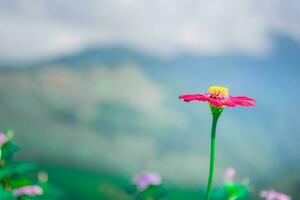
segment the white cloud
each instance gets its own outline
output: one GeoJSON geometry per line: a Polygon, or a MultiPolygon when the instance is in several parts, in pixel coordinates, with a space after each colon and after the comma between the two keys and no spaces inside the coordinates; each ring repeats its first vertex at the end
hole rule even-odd
{"type": "Polygon", "coordinates": [[[43,1],[39,0],[16,0],[14,1],[0,1],[0,44],[0,54],[2,58],[37,58],[57,55],[63,53],[69,53],[90,45],[124,44],[140,50],[158,55],[171,55],[182,52],[189,52],[199,54],[218,54],[236,51],[251,54],[260,54],[265,52],[271,47],[271,34],[282,34],[300,41],[300,3],[296,0],[269,0],[265,1],[251,0],[230,0],[226,1],[216,0],[207,1],[203,0],[167,0],[163,1],[157,0],[148,1],[144,0],[126,0],[120,1],[104,0],[100,1],[94,0],[86,1],[74,0],[70,1],[50,0],[43,1]]]}

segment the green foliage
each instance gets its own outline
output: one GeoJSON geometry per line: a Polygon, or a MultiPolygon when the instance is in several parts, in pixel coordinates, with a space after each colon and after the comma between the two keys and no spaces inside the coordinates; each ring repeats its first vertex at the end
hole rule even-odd
{"type": "Polygon", "coordinates": [[[8,192],[3,189],[3,187],[0,187],[0,194],[1,200],[3,199],[4,200],[16,200],[16,198],[11,194],[13,193],[8,192]]]}
{"type": "Polygon", "coordinates": [[[224,189],[226,194],[226,199],[230,200],[241,199],[245,199],[249,193],[248,187],[244,185],[237,184],[233,182],[230,182],[224,185],[224,189]]]}
{"type": "MultiPolygon", "coordinates": [[[[109,170],[97,170],[93,171],[86,169],[77,169],[72,166],[51,165],[46,168],[53,183],[63,187],[66,195],[63,199],[68,200],[136,200],[137,196],[136,186],[131,183],[130,178],[113,172],[109,170]]],[[[162,187],[166,190],[166,194],[160,200],[203,200],[205,194],[206,186],[198,187],[191,186],[189,187],[182,185],[170,185],[166,181],[162,187]]],[[[230,198],[226,194],[225,183],[222,187],[213,189],[212,192],[211,200],[227,200],[230,198]]],[[[247,185],[243,185],[239,183],[234,183],[247,188],[248,194],[245,196],[240,196],[238,200],[256,200],[261,199],[255,194],[252,196],[249,194],[250,190],[247,185]]]]}
{"type": "Polygon", "coordinates": [[[162,199],[167,196],[168,191],[163,185],[159,185],[157,186],[151,185],[145,190],[141,192],[137,193],[136,198],[134,199],[139,200],[158,200],[162,199]]]}
{"type": "Polygon", "coordinates": [[[14,154],[20,149],[17,146],[12,143],[12,141],[7,141],[9,142],[5,143],[1,149],[2,153],[2,160],[3,160],[8,163],[8,162],[12,162],[13,160],[14,154]]]}
{"type": "Polygon", "coordinates": [[[0,150],[1,154],[0,165],[0,199],[7,200],[53,200],[57,199],[61,196],[61,192],[47,182],[47,180],[37,180],[29,176],[29,173],[36,173],[39,168],[36,164],[25,162],[18,162],[14,161],[14,154],[20,149],[14,144],[13,144],[12,140],[14,133],[11,131],[9,131],[5,134],[7,138],[7,142],[1,146],[0,150]],[[14,197],[13,192],[14,189],[25,186],[33,185],[41,187],[44,194],[31,197],[25,195],[18,197],[14,197]]]}
{"type": "Polygon", "coordinates": [[[0,178],[1,180],[5,178],[6,177],[10,177],[16,175],[20,175],[25,173],[29,171],[31,171],[37,169],[37,166],[35,164],[29,163],[11,163],[8,165],[4,165],[4,166],[0,171],[0,178]]]}
{"type": "Polygon", "coordinates": [[[217,200],[240,200],[249,199],[249,189],[247,185],[244,185],[236,183],[232,181],[228,182],[225,182],[223,186],[223,188],[218,189],[214,189],[213,192],[212,199],[217,200]]]}

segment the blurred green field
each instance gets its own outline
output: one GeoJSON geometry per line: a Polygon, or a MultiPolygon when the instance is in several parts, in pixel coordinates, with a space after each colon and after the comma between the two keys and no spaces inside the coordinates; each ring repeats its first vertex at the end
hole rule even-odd
{"type": "MultiPolygon", "coordinates": [[[[101,199],[106,200],[133,200],[132,196],[130,196],[125,192],[124,188],[133,187],[131,183],[131,177],[125,177],[115,174],[107,173],[93,172],[90,170],[78,170],[70,168],[64,168],[57,166],[52,166],[46,168],[49,174],[50,182],[54,184],[60,188],[64,190],[63,200],[81,200],[79,199],[97,200],[101,199]]],[[[176,186],[171,184],[167,186],[168,190],[166,197],[162,198],[162,200],[166,200],[199,199],[204,199],[205,190],[205,186],[200,186],[199,188],[193,187],[176,186]]],[[[250,195],[245,199],[250,200],[254,200],[261,199],[256,195],[250,195]]],[[[213,190],[214,193],[220,193],[221,189],[219,185],[219,188],[213,190]]],[[[218,198],[211,198],[213,199],[222,200],[224,199],[218,198]]]]}
{"type": "MultiPolygon", "coordinates": [[[[48,174],[49,172],[50,181],[60,188],[63,188],[64,194],[64,200],[82,200],[80,199],[97,200],[101,199],[108,200],[120,200],[133,199],[125,193],[122,189],[122,187],[128,187],[131,183],[131,177],[124,177],[112,174],[107,174],[96,172],[78,170],[67,168],[56,167],[52,166],[47,168],[48,174]]],[[[182,199],[198,199],[201,194],[203,195],[203,191],[200,191],[195,188],[185,188],[179,189],[178,187],[174,187],[168,194],[168,198],[163,199],[175,199],[173,200],[182,199]]]]}
{"type": "MultiPolygon", "coordinates": [[[[85,171],[68,168],[56,167],[52,166],[47,168],[51,182],[64,191],[64,195],[63,200],[80,200],[84,199],[91,200],[97,200],[101,199],[106,200],[131,200],[132,198],[124,193],[121,187],[129,187],[131,177],[125,177],[114,174],[94,172],[87,170],[85,171]]],[[[198,188],[194,187],[190,187],[178,186],[171,185],[168,195],[164,200],[180,200],[185,199],[189,200],[200,199],[204,196],[205,186],[201,186],[198,188]]],[[[295,188],[289,193],[295,197],[300,196],[300,192],[297,187],[298,184],[297,181],[300,177],[296,175],[292,177],[284,177],[289,182],[292,178],[295,182],[295,188]]],[[[255,194],[248,196],[247,200],[257,200],[261,199],[258,195],[259,190],[254,190],[255,194]]],[[[286,188],[286,185],[290,185],[292,183],[285,183],[284,181],[277,184],[274,188],[286,188]]],[[[262,183],[260,184],[256,184],[263,188],[267,188],[270,183],[262,183]]]]}

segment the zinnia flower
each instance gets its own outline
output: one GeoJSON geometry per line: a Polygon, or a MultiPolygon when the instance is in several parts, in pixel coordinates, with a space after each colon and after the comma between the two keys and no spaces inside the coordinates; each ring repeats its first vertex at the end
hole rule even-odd
{"type": "Polygon", "coordinates": [[[0,147],[5,144],[8,140],[6,135],[4,133],[0,132],[0,147]]]}
{"type": "Polygon", "coordinates": [[[291,200],[291,197],[283,193],[278,192],[273,190],[263,190],[262,192],[261,190],[260,196],[264,198],[266,199],[264,200],[291,200]]]}
{"type": "Polygon", "coordinates": [[[26,186],[14,189],[13,192],[14,196],[18,197],[21,196],[29,196],[31,197],[43,194],[43,191],[41,187],[36,185],[29,185],[31,186],[26,186]]]}
{"type": "MultiPolygon", "coordinates": [[[[207,188],[205,196],[205,200],[210,200],[210,195],[212,188],[214,172],[215,155],[216,141],[216,134],[217,122],[220,116],[224,109],[224,106],[230,107],[241,106],[251,106],[255,107],[256,103],[254,99],[244,96],[230,96],[227,87],[213,86],[208,89],[208,94],[185,94],[178,97],[186,102],[195,101],[205,101],[209,102],[212,115],[211,141],[210,150],[210,163],[208,181],[207,188]]],[[[231,174],[233,179],[234,174],[235,173],[231,174]]]]}
{"type": "Polygon", "coordinates": [[[254,99],[244,96],[230,96],[229,94],[229,90],[225,87],[215,86],[213,86],[208,89],[208,93],[206,94],[202,94],[198,93],[194,94],[188,94],[180,95],[179,98],[184,100],[185,102],[196,101],[206,101],[210,103],[212,105],[216,107],[221,107],[228,106],[226,107],[244,106],[250,106],[255,107],[256,102],[254,99]]]}
{"type": "Polygon", "coordinates": [[[224,177],[224,181],[227,182],[232,182],[236,174],[236,170],[235,172],[234,168],[230,167],[231,168],[226,169],[223,176],[224,177]]]}
{"type": "Polygon", "coordinates": [[[142,172],[141,174],[137,175],[133,178],[133,183],[135,183],[139,191],[143,191],[147,189],[150,185],[160,185],[161,183],[161,178],[159,174],[158,173],[150,172],[142,172]]]}

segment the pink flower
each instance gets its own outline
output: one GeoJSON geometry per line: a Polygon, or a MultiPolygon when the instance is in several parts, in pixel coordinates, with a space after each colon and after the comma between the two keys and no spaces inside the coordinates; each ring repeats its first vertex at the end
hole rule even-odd
{"type": "Polygon", "coordinates": [[[236,171],[231,167],[227,169],[226,169],[223,176],[224,177],[224,181],[227,182],[232,182],[236,174],[236,171]]]}
{"type": "Polygon", "coordinates": [[[143,191],[149,187],[151,185],[160,185],[161,183],[161,178],[159,174],[158,173],[150,172],[142,172],[141,174],[137,175],[133,178],[133,183],[135,183],[139,191],[143,191]]]}
{"type": "Polygon", "coordinates": [[[30,196],[30,197],[39,195],[43,194],[43,191],[41,187],[36,185],[29,185],[31,186],[26,186],[17,188],[13,190],[13,195],[17,197],[27,195],[25,196],[30,196]]]}
{"type": "Polygon", "coordinates": [[[291,200],[291,197],[283,193],[277,192],[273,190],[264,190],[260,192],[260,196],[264,198],[266,199],[264,200],[291,200]]]}
{"type": "Polygon", "coordinates": [[[255,107],[257,102],[253,99],[245,96],[229,96],[229,92],[227,88],[225,87],[213,86],[208,89],[208,93],[206,94],[188,94],[180,95],[179,98],[184,100],[185,102],[196,101],[206,101],[210,103],[212,105],[216,107],[221,107],[228,106],[226,107],[244,106],[250,106],[255,107]]]}
{"type": "Polygon", "coordinates": [[[8,140],[6,135],[4,133],[0,132],[0,147],[5,144],[8,140]]]}

